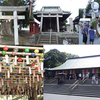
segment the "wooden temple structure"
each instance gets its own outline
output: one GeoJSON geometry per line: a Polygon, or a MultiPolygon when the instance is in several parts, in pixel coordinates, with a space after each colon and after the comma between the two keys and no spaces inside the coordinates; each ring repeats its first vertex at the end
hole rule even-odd
{"type": "Polygon", "coordinates": [[[66,20],[71,14],[70,12],[61,10],[62,9],[58,6],[46,6],[42,7],[40,11],[36,11],[32,13],[34,13],[34,17],[40,22],[40,32],[50,32],[50,31],[54,32],[58,32],[59,33],[62,29],[62,22],[66,20]]]}
{"type": "Polygon", "coordinates": [[[41,100],[43,99],[43,47],[38,47],[38,46],[33,47],[25,46],[6,46],[0,45],[0,100],[1,100],[6,97],[6,100],[18,100],[24,98],[24,100],[31,100],[30,98],[32,98],[32,100],[41,100]],[[27,99],[28,98],[30,99],[27,99]]]}

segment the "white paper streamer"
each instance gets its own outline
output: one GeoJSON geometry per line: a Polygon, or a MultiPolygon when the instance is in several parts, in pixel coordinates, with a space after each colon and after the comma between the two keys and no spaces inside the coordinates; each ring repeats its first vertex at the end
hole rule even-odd
{"type": "Polygon", "coordinates": [[[29,56],[26,56],[26,64],[29,64],[29,56]]]}
{"type": "Polygon", "coordinates": [[[10,71],[12,74],[12,64],[10,67],[10,71]]]}
{"type": "Polygon", "coordinates": [[[17,56],[15,56],[15,65],[17,65],[17,56]]]}
{"type": "Polygon", "coordinates": [[[10,73],[8,69],[8,78],[10,78],[10,73]]]}
{"type": "Polygon", "coordinates": [[[0,63],[0,71],[1,73],[1,68],[2,68],[0,63]]]}
{"type": "Polygon", "coordinates": [[[31,68],[29,66],[29,73],[32,74],[31,72],[31,68]]]}
{"type": "Polygon", "coordinates": [[[6,63],[9,63],[8,56],[9,55],[5,55],[6,61],[6,63]]]}
{"type": "Polygon", "coordinates": [[[43,70],[43,62],[41,62],[41,70],[43,70]]]}

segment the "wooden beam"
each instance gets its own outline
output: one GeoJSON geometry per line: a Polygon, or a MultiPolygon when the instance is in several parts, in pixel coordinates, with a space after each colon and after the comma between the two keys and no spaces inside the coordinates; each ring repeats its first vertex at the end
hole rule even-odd
{"type": "MultiPolygon", "coordinates": [[[[64,17],[61,15],[57,15],[59,16],[55,15],[44,15],[42,16],[45,17],[64,17]]],[[[41,17],[42,15],[38,15],[37,17],[41,17]]]]}
{"type": "MultiPolygon", "coordinates": [[[[6,19],[11,20],[16,18],[14,16],[10,16],[4,15],[6,16],[2,15],[4,16],[0,16],[0,19],[4,19],[8,20],[6,19]]],[[[17,16],[17,19],[25,19],[25,16],[17,16]]]]}

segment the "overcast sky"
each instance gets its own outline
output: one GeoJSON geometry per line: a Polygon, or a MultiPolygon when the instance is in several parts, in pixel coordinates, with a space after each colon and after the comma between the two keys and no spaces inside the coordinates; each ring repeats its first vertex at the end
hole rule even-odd
{"type": "Polygon", "coordinates": [[[68,53],[75,54],[81,57],[84,56],[98,55],[100,55],[100,45],[44,45],[44,49],[47,50],[45,52],[49,51],[51,49],[56,49],[60,51],[60,52],[64,52],[68,53]]]}
{"type": "Polygon", "coordinates": [[[72,14],[70,17],[74,19],[77,15],[78,17],[79,12],[79,8],[86,8],[87,3],[88,5],[88,0],[36,0],[35,5],[36,5],[34,9],[34,11],[39,10],[43,7],[41,6],[60,6],[62,10],[66,11],[70,11],[72,14]]]}

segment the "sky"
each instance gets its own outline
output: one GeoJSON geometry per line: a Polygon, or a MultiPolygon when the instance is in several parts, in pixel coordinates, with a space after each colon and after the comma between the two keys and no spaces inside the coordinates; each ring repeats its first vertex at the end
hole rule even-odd
{"type": "Polygon", "coordinates": [[[74,19],[77,15],[78,17],[79,12],[79,8],[86,8],[87,3],[88,5],[88,0],[36,0],[35,5],[34,11],[38,10],[39,11],[42,7],[43,6],[60,6],[62,10],[66,11],[70,11],[72,13],[70,17],[69,18],[71,17],[72,18],[74,19]]]}
{"type": "Polygon", "coordinates": [[[44,45],[45,53],[52,49],[56,49],[60,51],[60,52],[64,52],[74,54],[80,56],[78,57],[86,56],[99,55],[100,55],[100,45],[44,45]]]}

